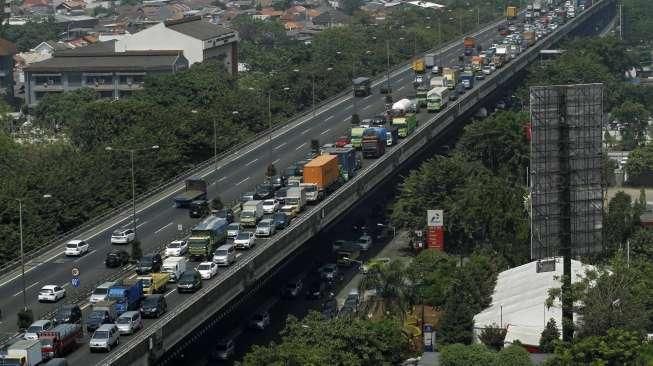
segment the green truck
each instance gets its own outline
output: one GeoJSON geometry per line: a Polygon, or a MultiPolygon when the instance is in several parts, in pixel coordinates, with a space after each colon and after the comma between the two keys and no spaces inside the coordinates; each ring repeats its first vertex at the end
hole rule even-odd
{"type": "Polygon", "coordinates": [[[427,99],[428,87],[424,86],[419,86],[416,90],[416,97],[419,108],[423,108],[427,107],[427,99]]]}
{"type": "Polygon", "coordinates": [[[408,113],[401,117],[394,117],[392,122],[392,126],[396,126],[398,129],[398,133],[400,138],[404,138],[411,134],[415,130],[417,126],[417,119],[415,115],[416,114],[408,113]]]}
{"type": "Polygon", "coordinates": [[[213,251],[222,244],[226,242],[227,236],[227,231],[228,223],[225,219],[214,216],[209,216],[192,229],[188,240],[189,246],[189,255],[192,260],[198,260],[202,261],[212,259],[213,251]]]}
{"type": "Polygon", "coordinates": [[[428,92],[427,99],[427,112],[431,113],[439,111],[446,106],[449,100],[449,95],[451,91],[446,87],[435,87],[428,92]]]}
{"type": "Polygon", "coordinates": [[[351,130],[351,139],[350,139],[352,146],[356,149],[362,149],[362,136],[365,129],[364,127],[352,127],[351,130]]]}

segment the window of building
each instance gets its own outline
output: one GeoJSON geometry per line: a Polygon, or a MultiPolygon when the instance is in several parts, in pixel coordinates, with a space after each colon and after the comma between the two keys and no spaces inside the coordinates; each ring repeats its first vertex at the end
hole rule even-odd
{"type": "Polygon", "coordinates": [[[48,76],[43,75],[43,76],[36,75],[34,78],[36,84],[39,85],[44,85],[49,86],[60,85],[62,84],[61,77],[62,76],[52,76],[48,75],[48,76]]]}

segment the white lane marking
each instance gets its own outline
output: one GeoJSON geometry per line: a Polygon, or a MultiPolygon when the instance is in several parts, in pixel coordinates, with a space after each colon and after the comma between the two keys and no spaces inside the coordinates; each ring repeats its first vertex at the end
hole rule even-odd
{"type": "Polygon", "coordinates": [[[330,116],[325,119],[325,121],[329,121],[330,119],[334,118],[334,115],[332,115],[330,116]]]}
{"type": "MultiPolygon", "coordinates": [[[[126,224],[121,227],[123,228],[128,228],[132,226],[132,221],[131,220],[126,224]]],[[[136,217],[135,222],[139,222],[140,218],[138,217],[136,217]]],[[[131,219],[132,215],[130,215],[129,219],[131,219]]]]}
{"type": "Polygon", "coordinates": [[[136,226],[137,229],[142,226],[146,224],[148,222],[146,221],[142,223],[137,225],[136,226]]]}
{"type": "Polygon", "coordinates": [[[247,165],[244,166],[249,166],[253,164],[257,161],[258,161],[258,158],[255,158],[255,159],[245,164],[247,165]]]}
{"type": "Polygon", "coordinates": [[[310,132],[310,129],[307,129],[303,131],[302,130],[301,135],[305,135],[306,133],[310,132]]]}
{"type": "Polygon", "coordinates": [[[363,110],[365,110],[369,109],[372,105],[368,105],[364,107],[363,110]]]}
{"type": "Polygon", "coordinates": [[[87,257],[91,255],[97,251],[98,250],[94,249],[89,252],[88,252],[84,255],[77,257],[73,262],[77,263],[78,262],[87,257]]]}
{"type": "Polygon", "coordinates": [[[163,296],[166,297],[171,294],[171,293],[175,291],[175,289],[173,289],[169,291],[163,296]]]}
{"type": "MultiPolygon", "coordinates": [[[[35,286],[41,282],[39,281],[35,282],[37,283],[33,283],[33,284],[26,287],[25,288],[26,291],[31,288],[35,286]]],[[[22,294],[23,292],[22,288],[21,290],[17,292],[17,293],[12,296],[15,297],[22,294]]]]}
{"type": "Polygon", "coordinates": [[[302,147],[306,145],[306,143],[304,143],[300,145],[295,149],[296,151],[301,149],[302,147]]]}
{"type": "Polygon", "coordinates": [[[225,180],[226,178],[227,180],[227,177],[223,177],[217,180],[219,181],[216,182],[221,182],[225,180]]]}
{"type": "MultiPolygon", "coordinates": [[[[41,262],[34,266],[29,268],[24,272],[27,273],[39,267],[44,264],[49,262],[58,257],[59,257],[64,254],[64,251],[62,251],[57,253],[51,257],[46,259],[45,261],[41,262]]],[[[17,275],[11,278],[0,284],[0,288],[8,283],[13,281],[18,278],[21,277],[21,274],[17,274],[17,275]]]]}
{"type": "Polygon", "coordinates": [[[403,89],[404,89],[405,86],[402,86],[396,90],[399,91],[403,89]]]}
{"type": "Polygon", "coordinates": [[[343,108],[346,110],[351,108],[354,106],[351,104],[348,105],[343,108]]]}
{"type": "Polygon", "coordinates": [[[83,310],[91,305],[89,304],[91,303],[85,303],[84,305],[80,306],[80,309],[83,310]]]}
{"type": "Polygon", "coordinates": [[[60,287],[65,288],[71,285],[70,284],[70,283],[66,283],[64,284],[60,287]]]}
{"type": "Polygon", "coordinates": [[[153,233],[157,234],[166,228],[171,225],[173,225],[173,222],[171,222],[158,229],[153,233]]]}
{"type": "Polygon", "coordinates": [[[330,130],[331,129],[327,129],[322,132],[319,134],[322,135],[328,133],[330,130]]]}
{"type": "Polygon", "coordinates": [[[236,182],[236,186],[237,186],[243,183],[249,179],[249,177],[246,178],[237,183],[236,182]]]}
{"type": "Polygon", "coordinates": [[[136,277],[137,275],[135,272],[134,274],[128,277],[128,279],[131,279],[136,277]]]}
{"type": "Polygon", "coordinates": [[[273,161],[272,164],[275,164],[279,162],[280,160],[281,159],[277,159],[273,161]]]}
{"type": "Polygon", "coordinates": [[[372,97],[372,94],[369,95],[363,98],[365,100],[370,99],[368,98],[372,97]]]}
{"type": "Polygon", "coordinates": [[[288,143],[284,142],[283,143],[275,147],[274,150],[278,150],[279,149],[287,144],[288,143]]]}

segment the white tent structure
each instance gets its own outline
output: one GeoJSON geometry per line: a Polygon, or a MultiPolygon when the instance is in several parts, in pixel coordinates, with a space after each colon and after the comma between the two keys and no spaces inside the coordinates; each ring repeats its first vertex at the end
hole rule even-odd
{"type": "MultiPolygon", "coordinates": [[[[474,317],[476,340],[484,327],[494,324],[508,329],[504,343],[508,344],[518,339],[524,346],[538,347],[542,331],[550,318],[554,318],[561,332],[562,312],[559,302],[547,310],[545,304],[549,288],[560,288],[563,268],[562,258],[555,258],[555,271],[537,272],[538,262],[534,261],[505,271],[499,274],[490,306],[474,317]]],[[[572,260],[572,283],[578,282],[580,278],[590,266],[583,265],[580,261],[572,260]]]]}

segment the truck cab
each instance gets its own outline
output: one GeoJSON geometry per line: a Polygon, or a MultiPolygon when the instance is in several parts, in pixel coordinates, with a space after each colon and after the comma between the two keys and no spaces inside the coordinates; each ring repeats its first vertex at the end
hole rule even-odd
{"type": "Polygon", "coordinates": [[[357,97],[364,97],[370,95],[371,91],[371,81],[369,78],[365,77],[358,77],[352,80],[354,92],[354,96],[357,97]]]}

